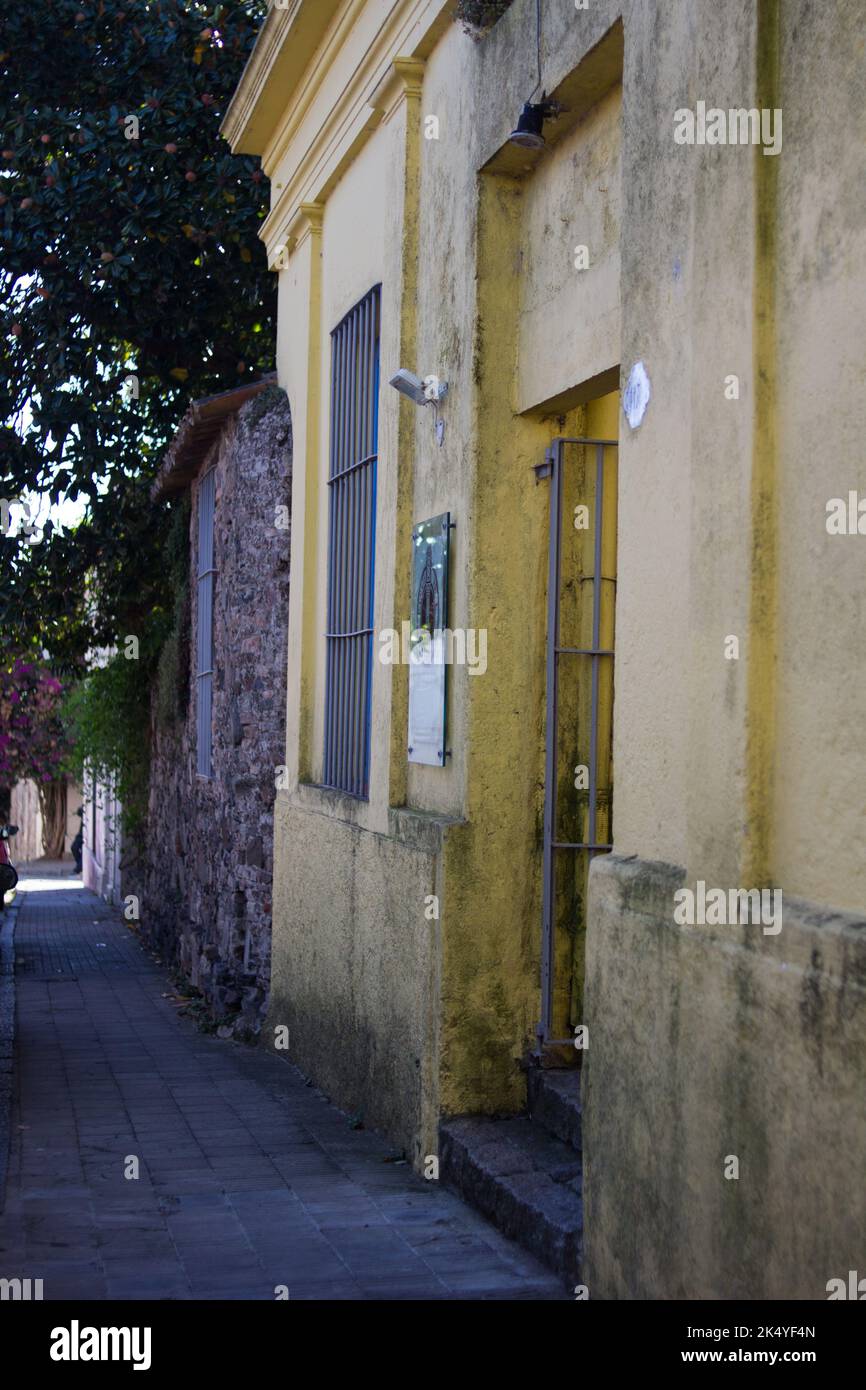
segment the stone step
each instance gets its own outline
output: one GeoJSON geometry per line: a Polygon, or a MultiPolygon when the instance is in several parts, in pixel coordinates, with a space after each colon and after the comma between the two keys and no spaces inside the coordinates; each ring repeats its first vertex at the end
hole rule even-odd
{"type": "Polygon", "coordinates": [[[533,1066],[527,1073],[528,1109],[533,1122],[580,1153],[582,1149],[580,1069],[544,1069],[533,1066]]]}
{"type": "Polygon", "coordinates": [[[579,1284],[582,1252],[582,1186],[580,1154],[562,1140],[550,1136],[527,1116],[512,1118],[464,1117],[445,1122],[440,1129],[440,1178],[503,1232],[545,1263],[571,1285],[579,1284]]]}

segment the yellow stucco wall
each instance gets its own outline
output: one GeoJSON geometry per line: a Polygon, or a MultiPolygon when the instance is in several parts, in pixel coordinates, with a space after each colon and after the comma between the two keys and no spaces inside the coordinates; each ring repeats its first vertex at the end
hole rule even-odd
{"type": "Polygon", "coordinates": [[[826,502],[863,488],[861,364],[853,328],[864,307],[863,258],[866,214],[850,193],[863,176],[862,41],[859,8],[761,0],[755,5],[695,6],[687,32],[649,6],[626,17],[623,212],[623,365],[645,360],[654,393],[642,426],[622,429],[615,730],[615,853],[591,871],[585,1007],[591,1041],[584,1065],[584,1188],[587,1278],[593,1298],[826,1298],[827,1281],[854,1266],[866,1235],[866,1205],[856,1179],[866,1159],[863,1107],[866,935],[861,739],[863,572],[855,537],[826,535],[826,502]],[[628,116],[629,92],[639,101],[645,131],[661,130],[674,108],[704,100],[722,107],[780,108],[784,119],[783,153],[649,141],[640,162],[628,116]],[[698,880],[726,888],[771,885],[783,894],[779,930],[768,935],[756,924],[679,925],[673,917],[674,892],[698,880]],[[724,659],[727,635],[740,638],[739,660],[724,659]],[[738,399],[724,394],[732,373],[739,379],[738,399]]]}
{"type": "MultiPolygon", "coordinates": [[[[862,317],[864,228],[853,177],[826,154],[853,98],[853,3],[818,9],[800,0],[703,0],[677,7],[636,0],[544,7],[542,85],[567,107],[541,156],[514,149],[506,138],[535,82],[535,3],[519,0],[481,43],[466,37],[439,0],[307,0],[294,18],[271,13],[265,32],[293,80],[249,69],[227,127],[236,145],[262,153],[274,204],[262,236],[280,277],[278,374],[292,404],[295,445],[286,788],[276,802],[273,1022],[291,1021],[293,1055],[339,1099],[386,1129],[418,1159],[433,1148],[440,1113],[519,1107],[524,1095],[519,1064],[538,1016],[548,492],[530,471],[553,436],[598,429],[619,438],[613,836],[618,853],[724,885],[769,882],[825,906],[862,910],[864,874],[860,540],[826,536],[824,503],[866,483],[862,475],[862,365],[853,346],[862,317]],[[452,756],[443,770],[406,764],[407,671],[375,664],[370,802],[320,790],[329,330],[375,282],[383,285],[375,620],[378,631],[408,618],[411,523],[450,509],[454,522],[449,623],[488,631],[488,673],[451,672],[448,717],[452,756]],[[741,148],[677,146],[674,110],[703,100],[725,107],[785,104],[785,146],[778,158],[741,148]],[[398,365],[449,380],[443,448],[437,447],[430,418],[386,386],[398,365]],[[650,376],[651,400],[639,429],[613,417],[616,387],[641,360],[650,376]],[[740,638],[740,660],[724,659],[727,636],[740,638]],[[424,916],[425,897],[439,896],[439,920],[424,916]],[[439,118],[439,139],[424,139],[427,117],[439,118]],[[586,244],[589,268],[575,268],[575,247],[586,244]]],[[[595,1010],[617,1012],[600,1108],[625,1073],[677,1094],[676,1047],[639,1068],[640,1013],[657,1005],[636,980],[631,996],[596,997],[595,1010]]],[[[648,873],[646,912],[633,896],[636,961],[655,931],[656,880],[648,873]]],[[[700,988],[720,990],[740,1020],[734,986],[710,955],[700,988]]],[[[628,1131],[627,1118],[611,1109],[596,1172],[628,1131]]],[[[730,1044],[746,1071],[764,1065],[748,1036],[730,1044]]],[[[613,968],[600,939],[595,985],[613,968]]],[[[865,145],[845,139],[846,158],[857,163],[865,145]]]]}
{"type": "Polygon", "coordinates": [[[773,869],[793,894],[862,912],[866,895],[866,799],[863,794],[866,685],[864,678],[864,536],[828,536],[825,522],[828,499],[866,496],[866,459],[862,445],[864,422],[864,358],[857,346],[866,309],[866,227],[858,189],[866,167],[863,107],[858,105],[854,130],[848,103],[861,78],[866,46],[858,7],[842,6],[824,18],[799,5],[794,23],[785,24],[780,40],[780,77],[789,127],[800,132],[798,158],[780,163],[778,194],[779,223],[786,229],[777,280],[779,505],[779,593],[776,745],[774,754],[773,869]],[[817,84],[829,99],[814,97],[817,84]],[[847,131],[839,144],[840,121],[847,131]]]}
{"type": "MultiPolygon", "coordinates": [[[[500,52],[474,44],[450,18],[447,4],[338,5],[299,88],[270,101],[270,132],[262,147],[274,209],[263,234],[280,277],[278,373],[292,404],[296,446],[287,736],[288,788],[279,793],[276,814],[272,1023],[289,1022],[293,1056],[334,1094],[403,1141],[417,1161],[434,1147],[439,1113],[520,1107],[524,1094],[520,1061],[533,1042],[538,1009],[548,494],[531,471],[556,433],[586,427],[580,383],[617,370],[619,334],[620,95],[615,61],[586,112],[576,111],[548,159],[503,166],[500,155],[524,81],[513,69],[521,38],[513,32],[500,52]],[[408,619],[411,523],[448,509],[454,521],[448,623],[486,632],[488,668],[482,677],[456,666],[449,671],[449,760],[442,770],[406,763],[406,671],[376,664],[373,680],[370,802],[363,803],[321,789],[327,488],[329,333],[346,311],[376,283],[382,283],[381,374],[384,382],[400,364],[448,379],[444,444],[438,447],[430,418],[384,386],[380,394],[375,614],[377,631],[408,619]],[[476,127],[478,92],[496,92],[496,129],[476,127]],[[579,242],[591,248],[588,269],[574,266],[579,242]],[[425,900],[437,893],[439,920],[425,917],[425,900]],[[438,139],[423,136],[429,116],[439,119],[438,139]],[[335,1032],[356,1042],[334,1048],[335,1032]]],[[[566,1003],[571,979],[571,958],[561,961],[566,1003]]],[[[615,405],[603,424],[616,434],[615,405]]],[[[574,63],[585,46],[574,36],[574,63]]]]}

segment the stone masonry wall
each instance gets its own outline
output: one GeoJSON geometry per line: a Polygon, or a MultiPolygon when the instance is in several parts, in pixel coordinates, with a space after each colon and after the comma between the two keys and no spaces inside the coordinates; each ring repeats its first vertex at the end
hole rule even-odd
{"type": "Polygon", "coordinates": [[[274,386],[251,400],[227,423],[206,457],[191,487],[189,693],[186,715],[167,727],[158,721],[156,691],[152,701],[153,744],[147,841],[141,887],[143,933],[166,959],[175,961],[206,999],[211,1019],[220,1029],[249,1040],[257,1035],[266,1009],[270,975],[273,814],[276,768],[284,763],[285,673],[289,595],[290,531],[285,524],[291,499],[291,423],[286,395],[274,386]],[[201,778],[196,772],[196,575],[199,481],[213,464],[216,469],[212,779],[201,778]]]}

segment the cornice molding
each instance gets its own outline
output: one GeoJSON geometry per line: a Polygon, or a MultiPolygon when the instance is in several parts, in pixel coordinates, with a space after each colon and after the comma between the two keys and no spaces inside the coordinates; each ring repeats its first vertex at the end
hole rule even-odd
{"type": "Polygon", "coordinates": [[[295,147],[311,109],[367,11],[367,0],[285,0],[286,9],[272,3],[221,127],[234,151],[258,154],[269,177],[289,163],[286,187],[274,186],[272,207],[259,232],[272,267],[279,269],[301,240],[294,227],[300,207],[324,204],[333,187],[378,127],[389,122],[405,101],[420,101],[426,59],[452,21],[452,0],[392,0],[378,29],[359,45],[355,65],[312,135],[304,133],[294,163],[295,147]]]}
{"type": "Polygon", "coordinates": [[[271,123],[266,114],[267,104],[276,91],[292,91],[315,53],[330,24],[344,0],[286,0],[283,7],[271,4],[221,125],[221,132],[234,152],[261,155],[271,135],[271,123]]]}
{"type": "Polygon", "coordinates": [[[421,59],[406,57],[397,57],[393,61],[389,69],[374,91],[369,101],[370,110],[381,113],[381,121],[386,123],[406,98],[421,97],[425,64],[421,59]]]}
{"type": "Polygon", "coordinates": [[[417,58],[399,56],[392,61],[368,98],[357,105],[350,125],[345,123],[345,112],[338,108],[333,110],[260,229],[259,235],[267,248],[269,267],[284,268],[285,260],[300,244],[301,238],[294,233],[303,208],[319,208],[322,213],[330,191],[378,127],[388,122],[407,100],[420,100],[425,63],[417,58]]]}
{"type": "Polygon", "coordinates": [[[311,236],[321,233],[324,214],[324,202],[303,202],[297,206],[286,227],[284,238],[268,248],[268,267],[272,270],[286,269],[288,258],[311,236]]]}

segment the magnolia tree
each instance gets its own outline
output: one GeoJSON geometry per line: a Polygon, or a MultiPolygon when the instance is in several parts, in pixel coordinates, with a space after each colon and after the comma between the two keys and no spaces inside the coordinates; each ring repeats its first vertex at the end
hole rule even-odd
{"type": "Polygon", "coordinates": [[[190,401],[234,387],[273,369],[276,287],[258,234],[269,207],[268,184],[254,157],[232,154],[219,128],[268,5],[266,0],[40,0],[15,4],[0,2],[0,630],[17,651],[48,649],[53,668],[83,674],[91,647],[114,647],[126,632],[140,635],[154,610],[171,603],[160,561],[168,526],[167,508],[150,499],[150,483],[190,401]],[[72,532],[55,530],[47,508],[63,498],[86,510],[85,521],[72,532]],[[24,498],[41,519],[37,528],[3,525],[3,501],[24,498]]]}
{"type": "Polygon", "coordinates": [[[38,790],[43,820],[43,850],[49,858],[58,858],[62,855],[66,818],[66,784],[62,769],[69,747],[60,721],[59,712],[62,689],[61,683],[39,664],[18,658],[0,670],[0,787],[11,789],[18,781],[33,780],[38,790]]]}

